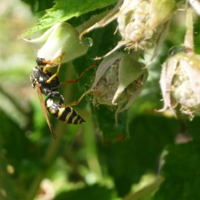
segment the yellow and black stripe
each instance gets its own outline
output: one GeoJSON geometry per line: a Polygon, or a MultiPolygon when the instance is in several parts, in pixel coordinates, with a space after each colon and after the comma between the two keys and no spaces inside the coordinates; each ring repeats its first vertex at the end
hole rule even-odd
{"type": "Polygon", "coordinates": [[[60,102],[52,100],[54,99],[50,97],[48,97],[45,101],[45,105],[49,113],[56,118],[66,123],[71,124],[81,124],[85,122],[85,121],[73,108],[69,107],[62,107],[60,102]]]}
{"type": "Polygon", "coordinates": [[[71,124],[81,124],[85,122],[85,121],[73,108],[64,106],[64,97],[60,94],[59,90],[61,89],[62,84],[60,81],[59,77],[53,73],[49,71],[45,67],[48,63],[53,69],[55,63],[41,59],[38,58],[36,62],[37,62],[37,66],[33,67],[33,68],[30,75],[30,81],[33,88],[37,91],[41,106],[43,112],[46,119],[47,123],[54,138],[56,138],[56,134],[53,128],[48,116],[47,111],[53,116],[58,119],[66,123],[71,124]],[[44,100],[42,96],[43,93],[47,97],[45,101],[44,100]],[[55,99],[60,99],[57,101],[53,99],[55,99]]]}

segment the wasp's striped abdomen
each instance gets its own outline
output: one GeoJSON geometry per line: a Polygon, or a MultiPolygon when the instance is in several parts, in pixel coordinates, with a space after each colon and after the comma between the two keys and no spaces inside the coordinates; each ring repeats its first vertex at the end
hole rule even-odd
{"type": "Polygon", "coordinates": [[[66,123],[71,124],[81,124],[85,122],[85,121],[73,108],[69,107],[62,107],[60,102],[56,101],[55,101],[50,97],[46,99],[45,104],[48,111],[51,115],[60,120],[66,123]]]}

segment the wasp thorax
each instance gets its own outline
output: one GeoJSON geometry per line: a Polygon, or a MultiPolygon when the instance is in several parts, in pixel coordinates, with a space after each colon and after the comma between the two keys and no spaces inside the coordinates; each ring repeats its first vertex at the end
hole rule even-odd
{"type": "Polygon", "coordinates": [[[115,52],[111,55],[107,57],[102,61],[97,70],[94,82],[92,88],[90,88],[94,90],[94,96],[93,101],[94,105],[102,104],[110,106],[112,108],[117,108],[117,113],[118,113],[128,108],[133,102],[136,98],[141,92],[144,85],[146,81],[148,74],[147,70],[142,68],[145,66],[143,63],[139,62],[127,54],[115,52]]]}
{"type": "Polygon", "coordinates": [[[200,78],[199,80],[200,74],[200,55],[192,54],[194,55],[189,55],[184,52],[175,55],[169,58],[163,65],[162,73],[160,82],[164,103],[164,108],[159,111],[164,111],[169,107],[176,116],[176,108],[180,108],[180,113],[188,115],[191,121],[194,115],[200,113],[200,78]]]}

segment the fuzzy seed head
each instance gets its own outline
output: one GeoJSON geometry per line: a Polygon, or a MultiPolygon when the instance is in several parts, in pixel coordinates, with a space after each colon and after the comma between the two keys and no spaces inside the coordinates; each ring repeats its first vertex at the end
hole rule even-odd
{"type": "Polygon", "coordinates": [[[188,115],[191,120],[195,115],[200,113],[200,78],[199,80],[200,72],[200,56],[195,54],[189,55],[184,52],[175,55],[169,58],[163,65],[162,73],[160,82],[164,103],[164,108],[160,111],[164,111],[169,107],[176,116],[176,108],[180,107],[180,112],[186,115],[188,115]]]}
{"type": "Polygon", "coordinates": [[[117,19],[119,31],[122,37],[122,41],[126,43],[127,49],[133,49],[137,50],[137,48],[144,49],[152,46],[156,43],[158,38],[162,38],[165,29],[167,29],[167,23],[177,9],[177,4],[179,0],[124,0],[124,1],[120,9],[121,13],[117,19]]]}

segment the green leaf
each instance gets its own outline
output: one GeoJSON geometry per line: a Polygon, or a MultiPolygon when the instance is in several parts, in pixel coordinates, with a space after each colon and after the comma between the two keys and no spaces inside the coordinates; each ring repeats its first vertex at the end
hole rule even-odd
{"type": "Polygon", "coordinates": [[[118,118],[118,124],[116,127],[115,122],[115,110],[111,111],[108,107],[102,106],[98,106],[100,107],[93,110],[94,115],[96,115],[99,126],[101,131],[102,131],[103,135],[104,142],[106,145],[110,145],[111,143],[118,142],[124,140],[128,137],[127,125],[128,121],[127,111],[125,111],[121,113],[119,113],[118,118]]]}
{"type": "Polygon", "coordinates": [[[38,12],[51,8],[54,4],[54,0],[39,0],[41,1],[33,0],[20,0],[28,4],[30,5],[28,6],[30,6],[33,13],[38,12]]]}
{"type": "Polygon", "coordinates": [[[40,160],[37,160],[40,158],[41,154],[40,150],[37,145],[31,143],[25,135],[23,130],[20,130],[15,123],[8,119],[4,121],[4,125],[1,126],[0,137],[1,140],[3,141],[2,144],[3,149],[6,151],[6,159],[8,163],[8,164],[12,165],[15,170],[16,173],[24,174],[22,175],[27,178],[31,176],[36,174],[38,171],[40,163],[40,160]],[[34,151],[32,150],[35,149],[34,151]]]}
{"type": "Polygon", "coordinates": [[[103,8],[107,6],[116,2],[116,0],[87,0],[89,1],[81,0],[55,0],[56,3],[54,7],[46,11],[46,15],[42,17],[36,25],[20,36],[19,37],[18,39],[20,39],[38,31],[49,27],[54,25],[55,23],[59,22],[63,22],[68,20],[73,17],[77,17],[83,14],[94,10],[97,9],[103,8]]]}
{"type": "Polygon", "coordinates": [[[102,200],[112,200],[112,193],[113,193],[112,189],[108,189],[108,188],[97,185],[92,185],[94,186],[88,186],[80,189],[74,190],[72,190],[68,192],[64,192],[58,195],[53,199],[56,200],[79,200],[77,199],[86,200],[97,200],[95,199],[102,200]]]}
{"type": "Polygon", "coordinates": [[[50,8],[54,5],[54,1],[52,0],[41,0],[43,1],[38,1],[38,8],[37,12],[45,10],[50,8]]]}
{"type": "Polygon", "coordinates": [[[200,199],[199,184],[200,186],[200,151],[199,142],[190,142],[186,144],[174,145],[168,146],[168,154],[165,158],[165,164],[163,168],[163,174],[165,181],[161,185],[159,191],[155,195],[153,199],[156,200],[177,200],[200,199]]]}
{"type": "MultiPolygon", "coordinates": [[[[37,146],[29,141],[25,134],[24,130],[20,128],[18,124],[2,111],[0,111],[0,119],[3,123],[1,124],[0,133],[0,152],[3,152],[0,155],[0,190],[1,186],[9,196],[8,200],[13,195],[25,195],[22,191],[26,191],[27,187],[30,182],[30,178],[38,172],[39,159],[41,155],[41,151],[39,155],[37,146]],[[13,170],[12,174],[7,173],[7,167],[8,165],[12,166],[13,170]],[[19,181],[24,183],[23,184],[17,185],[19,181]],[[2,179],[5,181],[1,184],[2,179]]],[[[20,198],[12,198],[15,199],[22,199],[20,198]]],[[[4,199],[5,198],[1,198],[1,194],[0,199],[4,199]]]]}
{"type": "Polygon", "coordinates": [[[200,199],[199,184],[200,186],[200,148],[199,141],[200,143],[199,124],[199,118],[195,118],[192,122],[187,121],[188,130],[186,131],[191,135],[194,141],[183,144],[175,145],[170,145],[167,149],[168,153],[165,159],[165,164],[162,170],[162,175],[164,176],[165,180],[161,185],[154,197],[153,200],[177,200],[200,199]]]}
{"type": "Polygon", "coordinates": [[[0,199],[2,200],[6,200],[8,199],[7,196],[9,193],[9,199],[16,199],[16,195],[14,190],[15,186],[14,188],[15,185],[11,177],[11,174],[9,174],[7,169],[8,165],[8,164],[6,160],[6,151],[1,144],[2,142],[2,138],[0,134],[0,151],[1,149],[0,158],[0,190],[0,199]]]}
{"type": "Polygon", "coordinates": [[[129,127],[130,135],[130,139],[104,148],[105,160],[100,163],[107,163],[110,175],[113,177],[117,191],[119,196],[122,197],[128,193],[133,183],[138,183],[142,175],[148,172],[154,172],[158,166],[159,160],[161,153],[167,144],[172,143],[177,132],[178,126],[177,121],[173,119],[151,115],[142,115],[144,116],[139,116],[132,120],[129,127]]]}

